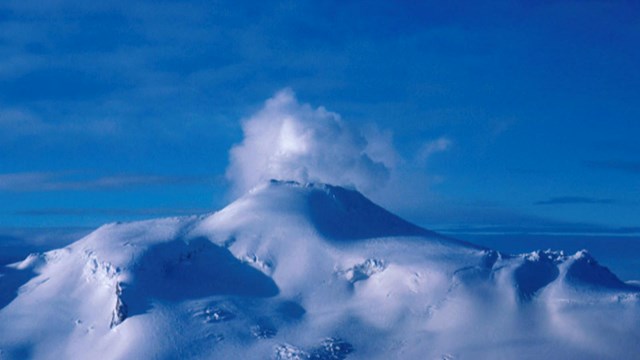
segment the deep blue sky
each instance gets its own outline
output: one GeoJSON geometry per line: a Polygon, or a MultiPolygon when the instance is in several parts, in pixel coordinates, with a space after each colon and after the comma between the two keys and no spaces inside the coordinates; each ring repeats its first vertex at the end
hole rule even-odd
{"type": "Polygon", "coordinates": [[[429,174],[424,183],[407,179],[407,184],[426,196],[381,204],[418,223],[436,229],[470,228],[497,231],[593,232],[640,233],[640,4],[636,1],[494,1],[489,5],[465,1],[270,2],[214,1],[50,1],[10,0],[0,3],[0,228],[95,226],[105,222],[210,211],[223,207],[229,199],[225,174],[230,146],[243,140],[240,120],[249,117],[280,89],[290,87],[301,102],[328,108],[356,128],[374,125],[391,135],[401,157],[411,159],[435,139],[446,139],[449,145],[410,172],[429,174]]]}

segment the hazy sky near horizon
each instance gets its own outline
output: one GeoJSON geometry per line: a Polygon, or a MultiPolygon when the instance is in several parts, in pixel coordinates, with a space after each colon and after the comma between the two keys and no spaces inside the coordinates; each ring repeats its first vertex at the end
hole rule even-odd
{"type": "Polygon", "coordinates": [[[237,159],[254,159],[267,144],[255,131],[302,134],[307,141],[302,147],[279,141],[280,148],[297,154],[279,152],[254,166],[303,179],[350,182],[382,205],[419,224],[438,229],[468,228],[512,231],[640,233],[640,2],[628,1],[494,1],[491,5],[462,1],[274,2],[236,1],[50,1],[10,0],[0,3],[0,228],[96,226],[105,222],[205,212],[222,208],[233,196],[231,181],[252,184],[251,166],[232,166],[237,159]],[[275,127],[265,113],[296,118],[275,127]],[[267,111],[283,92],[291,95],[281,107],[267,111]],[[299,163],[314,163],[300,172],[299,163]]]}

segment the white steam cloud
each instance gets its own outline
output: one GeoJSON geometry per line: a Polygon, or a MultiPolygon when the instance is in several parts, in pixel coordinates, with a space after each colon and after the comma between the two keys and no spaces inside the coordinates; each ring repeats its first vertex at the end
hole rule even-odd
{"type": "Polygon", "coordinates": [[[230,152],[230,164],[225,175],[233,184],[236,194],[242,193],[265,181],[272,179],[305,182],[320,182],[354,187],[361,191],[368,192],[385,184],[390,176],[389,152],[380,149],[390,149],[390,145],[382,143],[387,138],[383,136],[366,135],[350,128],[343,122],[338,114],[328,111],[322,107],[314,108],[307,104],[300,104],[291,89],[284,89],[265,102],[265,106],[242,124],[244,135],[243,142],[233,147],[230,152]]]}

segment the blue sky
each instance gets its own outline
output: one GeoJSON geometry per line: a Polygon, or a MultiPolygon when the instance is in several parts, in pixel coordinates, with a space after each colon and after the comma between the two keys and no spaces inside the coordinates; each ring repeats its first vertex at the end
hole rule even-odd
{"type": "Polygon", "coordinates": [[[640,234],[640,21],[640,3],[632,1],[494,1],[491,5],[452,1],[287,2],[219,1],[7,1],[0,3],[0,228],[97,226],[105,222],[205,212],[219,209],[233,198],[225,172],[229,165],[229,150],[244,139],[241,121],[251,117],[276,93],[289,87],[300,103],[326,107],[354,129],[374,129],[391,142],[400,163],[394,184],[383,194],[368,194],[381,204],[419,224],[438,229],[640,234]]]}

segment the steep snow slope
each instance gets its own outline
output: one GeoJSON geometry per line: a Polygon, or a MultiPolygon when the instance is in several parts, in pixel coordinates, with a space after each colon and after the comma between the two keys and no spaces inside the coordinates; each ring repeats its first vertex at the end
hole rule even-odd
{"type": "Polygon", "coordinates": [[[132,223],[106,225],[66,248],[30,256],[22,262],[11,265],[0,281],[0,359],[99,358],[103,359],[148,358],[362,359],[377,358],[439,359],[476,358],[632,358],[640,352],[640,289],[623,283],[584,251],[571,255],[548,250],[519,255],[507,255],[435,234],[409,223],[380,208],[355,191],[338,187],[275,181],[258,188],[217,213],[208,216],[163,219],[132,223]]]}

